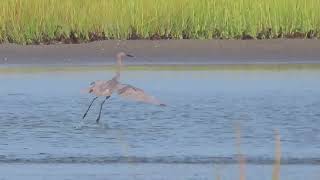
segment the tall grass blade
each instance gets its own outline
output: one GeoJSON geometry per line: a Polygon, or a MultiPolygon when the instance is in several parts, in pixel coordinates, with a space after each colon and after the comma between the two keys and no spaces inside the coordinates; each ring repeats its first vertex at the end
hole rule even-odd
{"type": "Polygon", "coordinates": [[[280,173],[281,157],[281,144],[279,132],[276,129],[275,134],[275,161],[273,167],[272,180],[279,180],[280,178],[280,173]]]}
{"type": "Polygon", "coordinates": [[[245,157],[242,153],[241,148],[241,131],[240,124],[237,123],[235,126],[236,138],[237,157],[239,166],[239,180],[245,180],[246,178],[246,173],[245,168],[246,162],[245,157]]]}

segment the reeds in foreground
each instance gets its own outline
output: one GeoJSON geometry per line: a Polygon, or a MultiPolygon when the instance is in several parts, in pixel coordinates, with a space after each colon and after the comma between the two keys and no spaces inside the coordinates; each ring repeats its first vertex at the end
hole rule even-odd
{"type": "MultiPolygon", "coordinates": [[[[245,156],[242,154],[241,149],[241,133],[240,124],[236,124],[235,126],[236,144],[237,152],[237,156],[239,167],[239,179],[241,180],[245,180],[246,178],[245,163],[246,165],[245,156]]],[[[280,180],[280,175],[281,157],[281,143],[280,136],[278,130],[275,130],[275,160],[273,165],[272,180],[280,180]]],[[[219,179],[221,179],[220,177],[219,175],[219,179]]]]}
{"type": "Polygon", "coordinates": [[[245,156],[242,154],[241,149],[241,131],[239,123],[238,125],[237,123],[235,128],[236,132],[236,141],[237,155],[239,166],[239,180],[245,180],[246,178],[245,163],[246,165],[245,156]]]}
{"type": "Polygon", "coordinates": [[[281,156],[281,145],[279,132],[276,129],[275,134],[275,161],[273,167],[272,180],[279,180],[280,178],[280,172],[281,156]]]}

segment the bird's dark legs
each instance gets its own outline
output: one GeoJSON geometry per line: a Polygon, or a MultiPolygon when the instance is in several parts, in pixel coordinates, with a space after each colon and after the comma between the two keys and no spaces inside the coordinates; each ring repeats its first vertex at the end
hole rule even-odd
{"type": "Polygon", "coordinates": [[[97,117],[96,121],[98,124],[101,116],[101,113],[103,105],[104,104],[106,100],[110,98],[110,96],[107,96],[103,101],[101,104],[98,117],[97,117]]]}
{"type": "Polygon", "coordinates": [[[83,116],[83,120],[85,118],[93,103],[98,97],[95,97],[91,102],[87,110],[83,116]]]}

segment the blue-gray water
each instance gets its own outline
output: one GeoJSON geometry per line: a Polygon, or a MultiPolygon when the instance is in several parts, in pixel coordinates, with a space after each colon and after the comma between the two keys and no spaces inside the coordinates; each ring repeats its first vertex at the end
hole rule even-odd
{"type": "MultiPolygon", "coordinates": [[[[140,168],[138,179],[148,179],[156,168],[158,173],[155,180],[163,174],[165,179],[181,177],[181,173],[167,173],[175,168],[189,168],[193,170],[185,174],[187,179],[214,179],[214,164],[221,166],[230,166],[237,173],[236,163],[235,126],[240,123],[242,138],[241,148],[249,164],[263,167],[270,166],[267,174],[271,175],[274,152],[274,129],[279,130],[281,136],[283,164],[303,171],[320,166],[320,92],[320,71],[290,71],[128,71],[123,73],[121,81],[141,88],[168,104],[167,108],[125,101],[116,96],[112,97],[104,106],[100,125],[95,123],[100,101],[95,104],[84,121],[81,117],[93,97],[81,92],[91,81],[99,79],[110,79],[114,72],[79,72],[20,74],[0,74],[0,165],[9,175],[4,177],[11,179],[10,170],[27,166],[31,169],[35,166],[45,165],[49,167],[58,164],[71,168],[86,166],[109,166],[114,164],[125,169],[140,168]],[[201,174],[206,168],[213,172],[201,174]],[[160,167],[164,168],[163,172],[158,172],[160,167]],[[190,172],[199,172],[198,176],[190,172]]],[[[115,179],[118,175],[110,173],[105,176],[115,179]]],[[[290,175],[291,179],[299,179],[301,173],[296,176],[290,175]]],[[[120,171],[121,177],[125,179],[126,171],[120,171]]],[[[94,170],[91,175],[96,178],[94,170]]],[[[84,171],[80,167],[79,173],[84,171]]]]}

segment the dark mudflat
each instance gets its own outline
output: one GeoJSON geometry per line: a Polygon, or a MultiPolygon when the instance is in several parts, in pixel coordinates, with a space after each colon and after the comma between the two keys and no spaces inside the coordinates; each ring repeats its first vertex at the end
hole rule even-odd
{"type": "Polygon", "coordinates": [[[45,45],[29,45],[25,46],[12,44],[4,44],[0,45],[0,66],[9,65],[88,65],[113,64],[115,54],[120,51],[128,51],[137,56],[137,58],[131,61],[127,61],[126,64],[141,65],[153,64],[151,65],[163,64],[167,65],[174,64],[191,64],[195,65],[212,64],[320,64],[320,40],[286,39],[278,39],[276,40],[158,40],[154,41],[148,40],[139,40],[121,41],[109,40],[83,44],[67,44],[45,45]]]}

